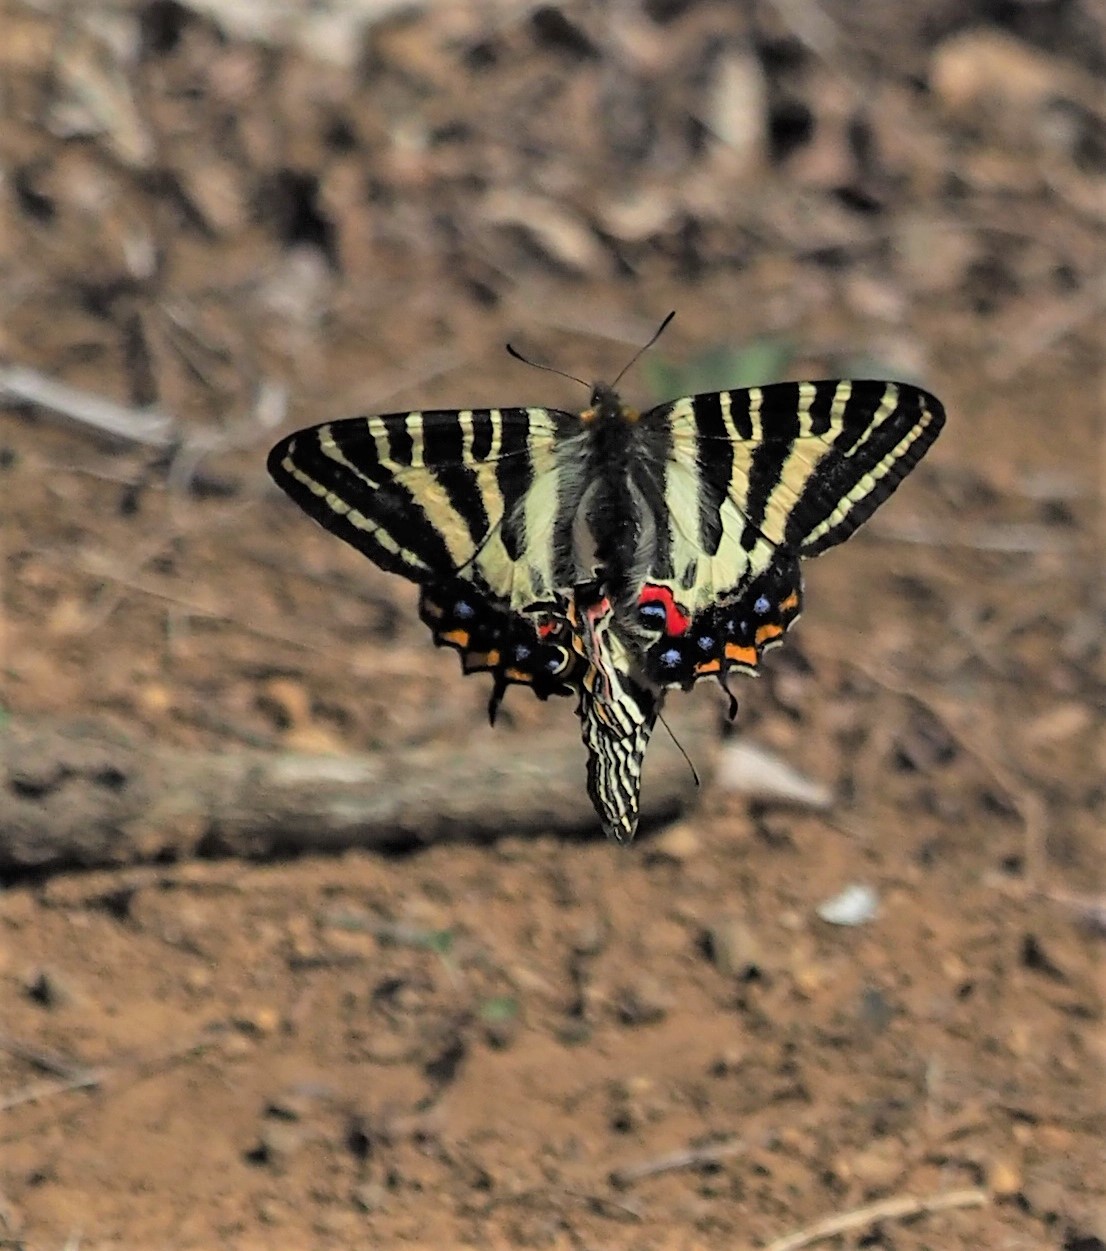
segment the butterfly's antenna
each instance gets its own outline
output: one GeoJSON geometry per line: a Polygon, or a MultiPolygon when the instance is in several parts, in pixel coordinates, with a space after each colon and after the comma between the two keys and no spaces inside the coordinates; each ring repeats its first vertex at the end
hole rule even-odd
{"type": "Polygon", "coordinates": [[[554,373],[567,379],[578,383],[589,390],[592,385],[579,378],[555,367],[532,360],[522,354],[509,343],[506,343],[506,349],[509,355],[523,363],[538,369],[554,373]]]}
{"type": "Polygon", "coordinates": [[[646,351],[653,346],[676,315],[676,310],[671,310],[648,341],[640,348],[618,374],[611,385],[612,389],[616,387],[621,379],[646,351]]]}
{"type": "Polygon", "coordinates": [[[672,730],[662,713],[658,713],[658,718],[679,751],[685,760],[691,772],[695,784],[697,788],[701,786],[701,780],[697,771],[689,755],[672,730]]]}

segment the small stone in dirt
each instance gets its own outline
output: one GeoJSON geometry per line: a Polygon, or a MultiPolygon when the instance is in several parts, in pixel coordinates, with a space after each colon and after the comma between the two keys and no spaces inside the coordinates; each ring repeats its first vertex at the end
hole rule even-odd
{"type": "Polygon", "coordinates": [[[360,1229],[360,1218],[354,1210],[339,1208],[330,1208],[320,1213],[313,1222],[315,1232],[324,1236],[340,1239],[347,1246],[359,1245],[356,1240],[360,1229]]]}
{"type": "Polygon", "coordinates": [[[329,1092],[324,1086],[317,1085],[313,1087],[302,1086],[287,1090],[276,1096],[268,1102],[265,1111],[266,1116],[286,1121],[299,1121],[307,1118],[318,1103],[320,1099],[326,1097],[329,1092]]]}
{"type": "Polygon", "coordinates": [[[624,1025],[635,1026],[655,1023],[667,1017],[672,1005],[671,996],[663,986],[651,978],[641,978],[634,984],[623,989],[616,997],[619,1019],[624,1025]]]}
{"type": "Polygon", "coordinates": [[[53,1009],[63,1008],[71,1005],[76,1001],[77,997],[69,980],[55,971],[47,968],[39,968],[26,981],[26,994],[35,1002],[46,1008],[53,1009]]]}
{"type": "Polygon", "coordinates": [[[595,956],[601,953],[606,946],[608,937],[607,928],[602,919],[596,916],[590,916],[579,925],[571,940],[572,951],[579,956],[595,956]]]}
{"type": "Polygon", "coordinates": [[[901,1175],[903,1166],[903,1149],[901,1143],[892,1139],[884,1138],[875,1141],[866,1148],[860,1151],[844,1164],[850,1174],[868,1190],[881,1190],[893,1185],[901,1175]]]}
{"type": "Polygon", "coordinates": [[[870,922],[878,915],[879,905],[878,895],[872,888],[862,884],[853,883],[848,885],[838,894],[819,905],[816,910],[817,917],[828,923],[843,926],[858,926],[870,922]]]}
{"type": "Polygon", "coordinates": [[[702,841],[690,823],[682,822],[671,826],[649,842],[645,849],[646,859],[650,861],[667,860],[681,865],[699,854],[702,849],[702,841]]]}
{"type": "Polygon", "coordinates": [[[255,1009],[238,1018],[238,1024],[240,1029],[263,1037],[274,1033],[280,1024],[280,1014],[276,1008],[269,1006],[263,1006],[255,1009]]]}
{"type": "Polygon", "coordinates": [[[288,1215],[286,1207],[282,1202],[276,1199],[265,1197],[258,1202],[257,1209],[258,1218],[264,1225],[278,1225],[284,1223],[287,1219],[288,1215]]]}
{"type": "Polygon", "coordinates": [[[709,1065],[709,1072],[711,1076],[720,1078],[733,1075],[740,1069],[747,1059],[747,1052],[739,1043],[724,1048],[709,1065]]]}
{"type": "Polygon", "coordinates": [[[265,1164],[279,1169],[285,1167],[303,1143],[303,1133],[299,1128],[282,1121],[272,1121],[263,1125],[257,1144],[247,1157],[252,1163],[265,1164]]]}
{"type": "Polygon", "coordinates": [[[870,985],[861,992],[858,1007],[858,1016],[862,1025],[873,1033],[880,1033],[884,1031],[896,1015],[896,1007],[879,988],[870,985]]]}
{"type": "Polygon", "coordinates": [[[365,1213],[374,1213],[385,1209],[387,1204],[387,1189],[379,1182],[364,1182],[359,1184],[353,1189],[351,1197],[356,1208],[365,1213]]]}
{"type": "Polygon", "coordinates": [[[703,937],[703,945],[706,953],[723,976],[749,979],[758,976],[763,967],[763,961],[761,944],[752,930],[742,918],[733,916],[723,916],[709,924],[703,937]]]}
{"type": "Polygon", "coordinates": [[[988,1166],[986,1178],[989,1190],[996,1198],[1010,1198],[1019,1193],[1024,1182],[1020,1169],[1009,1158],[997,1157],[988,1166]]]}
{"type": "Polygon", "coordinates": [[[556,1029],[556,1038],[564,1045],[573,1047],[587,1045],[591,1040],[594,1030],[589,1022],[581,1018],[569,1018],[558,1025],[556,1029]]]}

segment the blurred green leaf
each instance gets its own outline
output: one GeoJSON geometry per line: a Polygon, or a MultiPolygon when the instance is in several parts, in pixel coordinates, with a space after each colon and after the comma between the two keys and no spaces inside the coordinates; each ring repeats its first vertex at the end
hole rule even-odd
{"type": "Polygon", "coordinates": [[[425,936],[425,946],[443,957],[451,953],[454,942],[454,933],[449,929],[430,932],[425,936]]]}
{"type": "Polygon", "coordinates": [[[855,356],[846,356],[839,362],[840,366],[839,372],[841,377],[856,379],[892,380],[920,386],[924,386],[924,380],[918,378],[914,370],[868,354],[861,353],[855,356]]]}
{"type": "Polygon", "coordinates": [[[480,1017],[486,1024],[500,1024],[515,1019],[519,1013],[519,1003],[513,996],[502,995],[489,998],[480,1005],[479,1012],[480,1017]]]}
{"type": "Polygon", "coordinates": [[[657,355],[645,357],[642,368],[647,387],[659,400],[725,389],[740,389],[782,380],[794,353],[793,345],[785,339],[767,337],[753,340],[743,346],[721,345],[713,347],[681,364],[675,364],[657,355]]]}

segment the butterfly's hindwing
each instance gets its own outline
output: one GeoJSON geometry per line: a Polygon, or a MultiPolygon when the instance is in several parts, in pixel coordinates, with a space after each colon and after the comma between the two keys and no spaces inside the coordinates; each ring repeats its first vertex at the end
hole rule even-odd
{"type": "Polygon", "coordinates": [[[627,841],[633,837],[638,821],[641,781],[645,752],[664,697],[650,691],[623,674],[616,674],[614,691],[600,697],[586,686],[582,689],[578,711],[587,758],[587,787],[589,795],[607,833],[619,841],[627,841]]]}
{"type": "Polygon", "coordinates": [[[436,645],[454,647],[460,654],[464,673],[491,672],[497,691],[513,684],[530,686],[541,700],[581,689],[587,664],[571,648],[564,620],[535,618],[508,610],[461,578],[424,586],[420,598],[420,616],[431,631],[436,645]]]}
{"type": "Polygon", "coordinates": [[[783,636],[800,615],[802,604],[802,578],[797,559],[780,558],[762,575],[740,591],[719,600],[690,619],[685,630],[664,633],[645,653],[644,667],[650,681],[659,687],[678,686],[686,690],[702,677],[722,678],[734,670],[754,675],[759,672],[763,655],[783,641],[783,636]]]}

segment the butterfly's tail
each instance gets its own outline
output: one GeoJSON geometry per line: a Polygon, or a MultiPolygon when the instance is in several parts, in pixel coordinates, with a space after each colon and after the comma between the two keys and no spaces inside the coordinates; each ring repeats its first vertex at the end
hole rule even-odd
{"type": "Polygon", "coordinates": [[[599,698],[585,688],[582,692],[578,714],[581,720],[582,737],[588,754],[587,769],[587,791],[606,834],[617,841],[628,842],[633,838],[638,824],[640,804],[641,774],[645,752],[660,709],[662,697],[622,678],[612,698],[599,698]]]}

